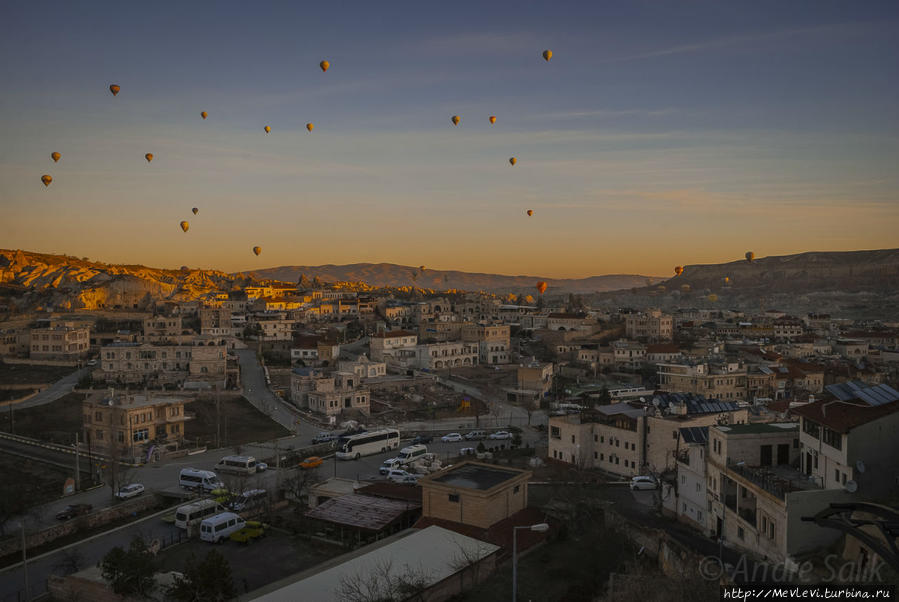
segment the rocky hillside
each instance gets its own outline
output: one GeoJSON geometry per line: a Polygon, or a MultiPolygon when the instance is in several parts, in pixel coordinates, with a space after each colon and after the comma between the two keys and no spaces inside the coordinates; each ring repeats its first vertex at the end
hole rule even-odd
{"type": "Polygon", "coordinates": [[[154,301],[169,300],[193,300],[211,291],[232,289],[235,285],[245,282],[246,278],[215,271],[193,270],[165,270],[136,265],[110,265],[67,256],[41,254],[18,250],[0,250],[0,302],[17,310],[46,309],[50,310],[136,308],[144,308],[154,301]]]}
{"type": "Polygon", "coordinates": [[[843,252],[809,252],[795,255],[762,257],[750,263],[745,260],[722,264],[684,266],[683,273],[662,283],[669,290],[676,290],[686,284],[694,291],[709,290],[715,292],[726,290],[736,293],[748,293],[755,292],[762,295],[776,293],[804,293],[834,291],[845,293],[866,292],[899,292],[899,249],[843,252]]]}
{"type": "Polygon", "coordinates": [[[422,271],[419,267],[383,263],[377,264],[362,263],[361,264],[309,266],[284,266],[252,271],[255,276],[293,282],[297,282],[302,275],[309,279],[317,277],[326,282],[349,281],[363,281],[371,285],[392,287],[413,286],[438,290],[455,289],[474,291],[482,290],[497,293],[533,293],[537,281],[545,281],[553,293],[565,292],[582,293],[600,292],[623,289],[659,282],[662,278],[637,275],[611,275],[597,276],[581,279],[556,279],[537,276],[515,276],[426,269],[422,271]]]}

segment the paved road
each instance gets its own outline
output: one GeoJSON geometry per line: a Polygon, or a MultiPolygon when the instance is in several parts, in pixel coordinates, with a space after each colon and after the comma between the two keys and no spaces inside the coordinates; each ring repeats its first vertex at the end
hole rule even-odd
{"type": "Polygon", "coordinates": [[[59,399],[72,391],[80,379],[90,371],[90,368],[85,367],[74,372],[64,377],[49,387],[27,400],[12,404],[14,409],[33,407],[48,404],[59,399]]]}

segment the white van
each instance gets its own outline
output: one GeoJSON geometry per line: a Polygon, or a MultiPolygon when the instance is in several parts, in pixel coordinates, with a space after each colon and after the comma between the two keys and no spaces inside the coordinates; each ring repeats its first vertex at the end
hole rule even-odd
{"type": "Polygon", "coordinates": [[[253,489],[244,491],[241,495],[237,496],[229,505],[234,512],[242,512],[252,510],[264,506],[268,498],[268,492],[264,489],[253,489]]]}
{"type": "Polygon", "coordinates": [[[257,462],[255,458],[251,456],[224,456],[218,463],[215,468],[222,472],[228,472],[245,475],[255,474],[257,470],[257,462]]]}
{"type": "Polygon", "coordinates": [[[182,488],[191,489],[201,489],[206,491],[210,491],[225,487],[216,474],[212,471],[200,470],[192,468],[185,468],[180,471],[179,483],[182,488]]]}
{"type": "Polygon", "coordinates": [[[215,500],[209,499],[204,499],[177,508],[175,516],[175,526],[182,529],[188,529],[191,525],[196,524],[206,518],[215,514],[218,510],[219,506],[215,500]]]}
{"type": "Polygon", "coordinates": [[[231,512],[224,512],[203,520],[200,526],[200,539],[207,542],[216,543],[227,537],[232,533],[245,527],[246,523],[243,518],[236,514],[231,512]]]}
{"type": "Polygon", "coordinates": [[[427,446],[419,444],[420,445],[413,445],[402,449],[397,457],[401,465],[409,464],[425,455],[428,451],[427,446]]]}

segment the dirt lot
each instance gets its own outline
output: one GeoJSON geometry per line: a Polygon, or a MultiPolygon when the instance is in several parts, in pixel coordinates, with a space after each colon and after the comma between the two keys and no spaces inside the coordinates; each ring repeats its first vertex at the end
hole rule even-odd
{"type": "Polygon", "coordinates": [[[30,365],[18,365],[8,364],[0,362],[0,384],[33,384],[52,383],[72,373],[76,369],[69,367],[48,366],[30,365]]]}
{"type": "Polygon", "coordinates": [[[10,508],[15,508],[17,503],[26,507],[35,506],[58,498],[62,496],[65,480],[72,475],[62,469],[10,455],[0,454],[0,494],[4,508],[8,507],[7,502],[14,498],[15,502],[10,508]]]}
{"type": "MultiPolygon", "coordinates": [[[[245,398],[223,397],[221,401],[221,426],[222,446],[229,446],[269,440],[292,434],[253,406],[245,398]]],[[[196,414],[196,419],[186,422],[185,437],[192,442],[199,438],[201,445],[214,445],[217,432],[216,407],[215,400],[202,398],[190,403],[185,411],[196,414]]]]}
{"type": "Polygon", "coordinates": [[[316,542],[308,542],[298,538],[275,531],[269,531],[267,536],[245,546],[230,541],[218,546],[196,540],[175,547],[162,555],[162,570],[173,570],[182,571],[186,560],[192,555],[201,560],[213,549],[222,554],[230,564],[236,591],[240,594],[251,591],[312,567],[338,555],[344,551],[339,548],[316,542]]]}
{"type": "Polygon", "coordinates": [[[14,417],[8,409],[0,412],[0,430],[11,432],[11,418],[14,418],[14,430],[15,434],[61,444],[70,444],[74,442],[74,433],[82,431],[82,408],[81,403],[87,395],[76,393],[70,393],[56,401],[42,406],[14,410],[14,417]]]}

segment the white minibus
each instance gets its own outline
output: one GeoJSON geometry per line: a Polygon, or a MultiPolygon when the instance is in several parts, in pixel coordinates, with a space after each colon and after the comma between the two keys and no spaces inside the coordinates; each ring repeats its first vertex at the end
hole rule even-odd
{"type": "Polygon", "coordinates": [[[185,468],[180,471],[179,483],[182,488],[210,491],[217,489],[223,488],[224,486],[216,474],[212,471],[200,470],[192,468],[185,468]]]}
{"type": "Polygon", "coordinates": [[[209,499],[204,499],[177,508],[175,516],[175,526],[182,529],[188,529],[188,527],[216,513],[219,506],[215,500],[209,499]]]}
{"type": "Polygon", "coordinates": [[[213,516],[203,520],[200,525],[200,540],[214,543],[218,543],[232,533],[244,527],[246,523],[243,518],[232,512],[225,512],[213,516]]]}
{"type": "Polygon", "coordinates": [[[257,462],[255,458],[251,456],[224,456],[215,467],[217,471],[246,475],[254,474],[256,472],[257,462]]]}

